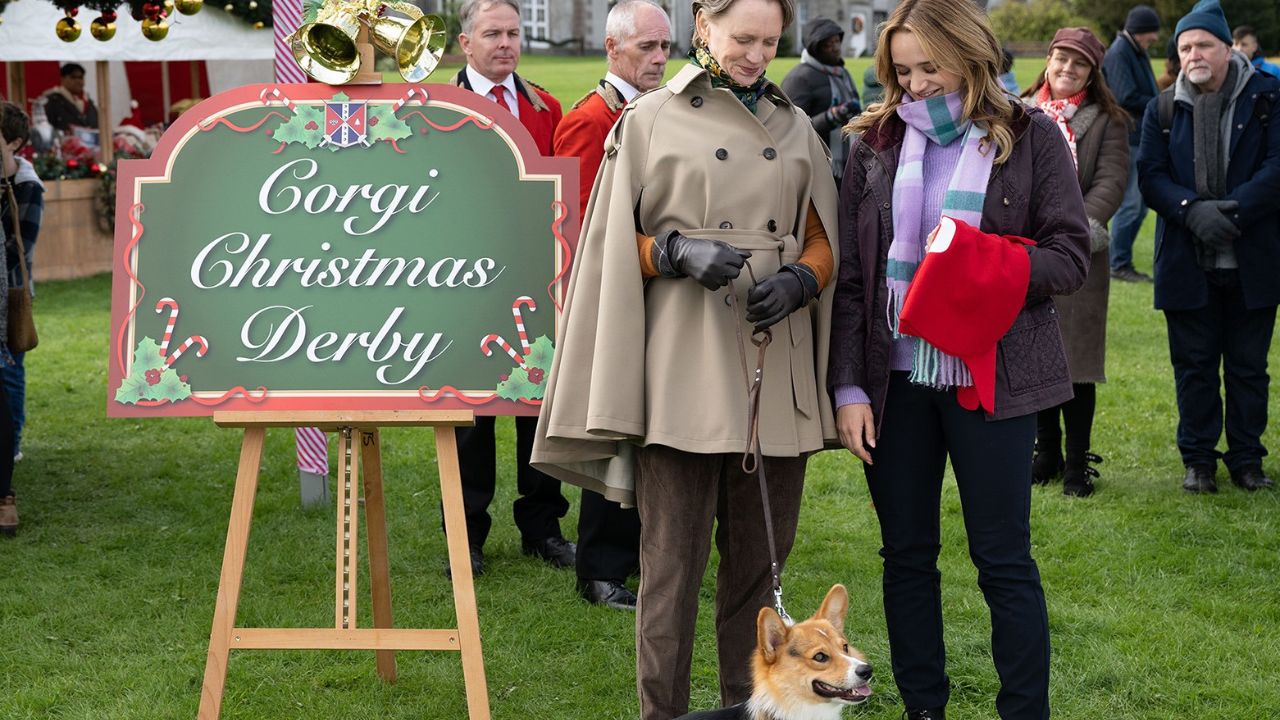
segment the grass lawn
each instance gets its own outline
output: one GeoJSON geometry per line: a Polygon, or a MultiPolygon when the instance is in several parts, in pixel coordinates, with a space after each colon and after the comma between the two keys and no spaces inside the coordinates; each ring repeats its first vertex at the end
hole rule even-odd
{"type": "MultiPolygon", "coordinates": [[[[41,284],[37,309],[43,343],[28,356],[28,424],[15,479],[23,525],[17,538],[0,540],[0,719],[190,718],[197,710],[240,438],[205,419],[105,420],[109,277],[41,284]]],[[[1034,549],[1046,586],[1053,644],[1054,717],[1068,720],[1201,718],[1250,720],[1276,716],[1280,691],[1274,680],[1279,661],[1280,491],[1244,494],[1220,476],[1223,491],[1213,497],[1190,497],[1178,489],[1182,471],[1174,443],[1175,409],[1163,317],[1151,309],[1151,285],[1115,284],[1112,291],[1107,384],[1100,388],[1094,450],[1105,457],[1098,495],[1086,500],[1064,499],[1058,486],[1034,491],[1034,549]]],[[[514,469],[503,464],[486,569],[476,588],[494,719],[635,718],[633,616],[586,605],[573,595],[573,576],[524,558],[508,509],[514,497],[514,469]]],[[[380,684],[371,653],[259,652],[232,654],[224,707],[225,718],[464,718],[465,706],[459,659],[455,654],[401,652],[399,684],[380,684]]],[[[791,612],[811,614],[834,581],[848,585],[852,601],[847,634],[878,669],[874,699],[845,718],[897,720],[901,709],[891,680],[879,585],[878,530],[860,467],[844,452],[827,452],[811,460],[799,535],[785,579],[791,612]]],[[[271,431],[267,444],[238,622],[246,626],[321,626],[333,621],[333,509],[300,510],[291,432],[271,431]]],[[[404,627],[445,627],[454,623],[449,588],[441,572],[444,553],[431,437],[426,430],[388,430],[383,436],[396,623],[404,627]]],[[[992,718],[997,679],[989,657],[989,620],[967,553],[955,484],[944,485],[942,570],[954,718],[992,718]]],[[[601,75],[601,60],[529,58],[521,68],[569,103],[601,75]]],[[[715,575],[704,581],[693,672],[693,706],[707,709],[718,703],[710,606],[715,575]]],[[[1138,267],[1151,269],[1152,218],[1137,245],[1138,267]]],[[[504,457],[513,457],[511,423],[500,423],[504,457]]],[[[1263,442],[1280,450],[1280,433],[1272,425],[1263,442]]],[[[575,536],[576,504],[563,529],[575,536]]],[[[1280,408],[1280,387],[1273,387],[1270,406],[1280,408]]],[[[1269,474],[1280,477],[1280,462],[1268,459],[1269,474]]],[[[365,594],[360,623],[371,626],[365,594]]],[[[1280,345],[1273,345],[1271,364],[1280,364],[1280,345]]]]}

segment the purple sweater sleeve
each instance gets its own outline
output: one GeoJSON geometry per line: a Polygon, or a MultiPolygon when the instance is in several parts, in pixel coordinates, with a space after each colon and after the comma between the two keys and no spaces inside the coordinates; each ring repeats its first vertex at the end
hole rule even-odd
{"type": "Polygon", "coordinates": [[[856,385],[849,384],[836,386],[835,391],[835,399],[837,408],[851,404],[870,404],[870,398],[863,389],[856,385]]]}

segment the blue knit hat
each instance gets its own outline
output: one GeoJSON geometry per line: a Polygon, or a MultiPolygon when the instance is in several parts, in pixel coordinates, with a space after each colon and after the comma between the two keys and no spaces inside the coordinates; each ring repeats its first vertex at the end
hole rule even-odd
{"type": "Polygon", "coordinates": [[[1228,24],[1220,5],[1219,0],[1200,0],[1187,15],[1183,16],[1177,23],[1174,34],[1175,39],[1185,31],[1195,29],[1203,29],[1221,40],[1228,45],[1232,45],[1232,35],[1228,24]]]}

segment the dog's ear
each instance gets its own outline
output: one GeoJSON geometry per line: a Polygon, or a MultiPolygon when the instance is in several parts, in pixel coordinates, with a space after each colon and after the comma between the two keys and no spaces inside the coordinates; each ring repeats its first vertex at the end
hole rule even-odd
{"type": "Polygon", "coordinates": [[[835,584],[828,593],[815,617],[827,620],[840,632],[844,633],[844,623],[848,608],[848,596],[845,587],[840,584],[835,584]]]}
{"type": "Polygon", "coordinates": [[[786,642],[788,631],[788,627],[774,609],[770,607],[763,607],[758,614],[757,623],[758,645],[765,661],[770,664],[776,661],[779,652],[786,642]]]}

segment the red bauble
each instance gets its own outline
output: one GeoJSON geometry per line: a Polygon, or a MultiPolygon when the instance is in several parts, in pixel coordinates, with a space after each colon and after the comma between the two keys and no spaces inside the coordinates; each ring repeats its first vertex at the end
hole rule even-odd
{"type": "Polygon", "coordinates": [[[71,169],[77,168],[79,165],[79,160],[73,158],[66,161],[66,166],[71,169]]]}

